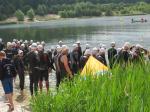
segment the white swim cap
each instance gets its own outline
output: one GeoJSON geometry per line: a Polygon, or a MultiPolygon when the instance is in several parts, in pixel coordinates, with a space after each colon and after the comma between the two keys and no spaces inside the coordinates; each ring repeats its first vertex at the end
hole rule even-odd
{"type": "Polygon", "coordinates": [[[16,42],[17,40],[18,39],[13,39],[13,42],[16,42]]]}
{"type": "Polygon", "coordinates": [[[87,49],[91,47],[89,46],[91,45],[87,44],[85,45],[87,49]]]}
{"type": "Polygon", "coordinates": [[[11,42],[7,42],[7,47],[11,47],[12,45],[12,43],[11,42]]]}
{"type": "Polygon", "coordinates": [[[80,44],[80,41],[77,41],[76,44],[80,44]]]}
{"type": "Polygon", "coordinates": [[[129,42],[125,42],[124,46],[122,47],[127,48],[129,49],[131,45],[129,42]]]}
{"type": "Polygon", "coordinates": [[[111,46],[114,47],[115,47],[116,43],[115,42],[111,42],[111,46]]]}
{"type": "Polygon", "coordinates": [[[56,48],[57,52],[61,52],[62,48],[62,47],[59,46],[56,48]]]}
{"type": "Polygon", "coordinates": [[[23,53],[23,51],[21,50],[19,50],[18,53],[19,54],[23,53]]]}
{"type": "Polygon", "coordinates": [[[33,40],[30,40],[30,43],[33,43],[33,40]]]}
{"type": "Polygon", "coordinates": [[[79,46],[76,44],[71,45],[74,47],[72,48],[77,48],[79,46]]]}
{"type": "Polygon", "coordinates": [[[21,44],[23,41],[21,38],[20,40],[21,44]]]}
{"type": "Polygon", "coordinates": [[[36,45],[40,45],[40,42],[39,41],[35,42],[38,44],[36,45]]]}
{"type": "Polygon", "coordinates": [[[137,45],[134,47],[139,48],[143,48],[143,46],[139,44],[135,44],[137,45]]]}
{"type": "Polygon", "coordinates": [[[60,45],[56,45],[56,49],[58,47],[60,47],[60,45]]]}
{"type": "Polygon", "coordinates": [[[37,48],[40,52],[41,51],[44,49],[42,45],[41,44],[37,46],[37,48]]]}
{"type": "Polygon", "coordinates": [[[16,44],[15,42],[12,42],[12,45],[13,47],[17,45],[16,44]]]}
{"type": "Polygon", "coordinates": [[[29,42],[26,40],[23,42],[26,44],[29,42]]]}
{"type": "Polygon", "coordinates": [[[98,51],[98,49],[99,48],[95,47],[91,50],[96,51],[98,51]]]}
{"type": "Polygon", "coordinates": [[[21,44],[21,48],[22,46],[24,49],[25,45],[26,44],[21,44]]]}
{"type": "Polygon", "coordinates": [[[32,47],[37,47],[37,43],[32,43],[32,47]]]}
{"type": "Polygon", "coordinates": [[[62,45],[62,50],[66,49],[70,50],[69,49],[67,45],[62,45]]]}
{"type": "Polygon", "coordinates": [[[101,48],[100,51],[101,53],[105,53],[105,48],[101,48]]]}
{"type": "Polygon", "coordinates": [[[90,49],[86,49],[85,53],[83,54],[86,55],[91,55],[92,53],[90,49]]]}
{"type": "Polygon", "coordinates": [[[43,45],[44,47],[45,43],[44,40],[43,42],[42,40],[41,45],[43,45]]]}
{"type": "Polygon", "coordinates": [[[2,38],[0,38],[0,42],[2,42],[2,38]]]}
{"type": "Polygon", "coordinates": [[[61,44],[59,43],[64,43],[60,40],[58,43],[61,44]]]}

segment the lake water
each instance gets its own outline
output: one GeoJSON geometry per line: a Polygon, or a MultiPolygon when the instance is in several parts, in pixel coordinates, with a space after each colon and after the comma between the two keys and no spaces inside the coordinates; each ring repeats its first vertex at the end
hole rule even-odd
{"type": "Polygon", "coordinates": [[[47,43],[46,46],[48,48],[57,44],[59,40],[61,40],[70,47],[71,47],[73,43],[79,40],[81,41],[81,45],[84,47],[86,43],[90,44],[93,48],[93,46],[97,47],[100,43],[102,44],[106,44],[107,47],[109,47],[111,41],[115,41],[117,43],[117,47],[122,47],[123,43],[128,41],[129,42],[133,44],[140,44],[145,47],[149,49],[150,49],[150,15],[141,15],[143,16],[138,16],[114,17],[110,17],[90,18],[84,18],[76,19],[78,18],[70,19],[54,20],[46,22],[31,23],[27,24],[6,25],[0,25],[0,37],[4,39],[5,41],[9,41],[14,38],[27,40],[32,39],[38,41],[43,40],[47,43]],[[146,19],[149,21],[145,23],[131,23],[132,18],[136,20],[140,20],[142,18],[146,19]]]}

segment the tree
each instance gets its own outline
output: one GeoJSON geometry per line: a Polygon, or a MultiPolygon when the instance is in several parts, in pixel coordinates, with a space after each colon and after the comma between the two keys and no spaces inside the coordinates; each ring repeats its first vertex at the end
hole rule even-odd
{"type": "Polygon", "coordinates": [[[43,16],[49,12],[54,14],[58,14],[58,12],[62,13],[66,13],[65,12],[61,12],[59,11],[64,11],[66,10],[69,15],[74,16],[74,12],[77,17],[84,16],[95,16],[102,15],[100,14],[106,12],[105,14],[109,16],[114,14],[119,11],[123,11],[120,13],[129,13],[126,11],[132,12],[150,13],[150,0],[0,0],[0,20],[2,20],[13,16],[16,9],[19,9],[25,13],[32,8],[33,8],[36,14],[43,16]],[[125,11],[124,8],[125,7],[130,8],[133,10],[131,11],[129,10],[125,11]],[[111,11],[106,11],[109,10],[111,11]]]}
{"type": "Polygon", "coordinates": [[[108,10],[105,12],[105,16],[113,16],[113,12],[110,10],[108,10]]]}
{"type": "Polygon", "coordinates": [[[21,10],[17,10],[15,13],[15,15],[18,21],[24,21],[24,14],[21,10]]]}
{"type": "Polygon", "coordinates": [[[38,5],[37,12],[38,15],[43,16],[46,14],[47,14],[48,10],[46,6],[46,5],[43,4],[41,5],[42,4],[38,5]]]}
{"type": "Polygon", "coordinates": [[[4,6],[0,5],[0,21],[3,20],[4,20],[8,17],[3,13],[4,9],[4,6]]]}
{"type": "Polygon", "coordinates": [[[5,14],[1,14],[0,12],[0,21],[5,20],[7,18],[5,14]]]}
{"type": "Polygon", "coordinates": [[[25,5],[24,7],[23,5],[22,11],[25,13],[32,8],[30,5],[25,5]]]}
{"type": "Polygon", "coordinates": [[[27,15],[29,18],[29,19],[33,21],[35,16],[35,13],[33,9],[31,9],[27,11],[27,15]]]}

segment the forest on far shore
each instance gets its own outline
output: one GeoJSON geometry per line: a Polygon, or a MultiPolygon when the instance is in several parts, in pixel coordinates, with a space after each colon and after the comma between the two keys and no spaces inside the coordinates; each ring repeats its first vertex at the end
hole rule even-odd
{"type": "Polygon", "coordinates": [[[145,14],[149,14],[150,12],[150,1],[148,0],[0,0],[0,20],[4,20],[10,17],[16,16],[17,13],[17,15],[21,15],[23,16],[28,14],[34,17],[34,15],[38,15],[43,16],[49,14],[54,14],[59,15],[63,18],[83,17],[86,16],[90,17],[91,16],[105,16],[124,15],[132,15],[145,14]]]}

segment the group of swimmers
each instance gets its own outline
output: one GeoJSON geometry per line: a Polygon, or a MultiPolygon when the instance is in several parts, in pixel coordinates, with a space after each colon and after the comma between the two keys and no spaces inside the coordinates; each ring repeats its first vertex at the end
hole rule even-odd
{"type": "Polygon", "coordinates": [[[83,69],[89,57],[91,56],[95,57],[95,58],[106,66],[111,68],[112,69],[115,65],[116,64],[121,63],[121,64],[126,66],[129,62],[137,63],[138,62],[142,63],[146,60],[144,58],[146,57],[149,62],[150,58],[150,55],[148,50],[144,49],[141,45],[137,44],[138,45],[133,46],[128,42],[125,43],[122,48],[115,49],[115,45],[116,46],[115,42],[111,42],[111,46],[112,47],[107,50],[106,50],[105,46],[102,45],[98,47],[91,48],[89,44],[86,44],[86,48],[82,51],[81,44],[80,46],[80,41],[78,41],[74,44],[72,45],[73,49],[71,49],[61,41],[59,41],[55,48],[47,50],[46,52],[45,47],[45,43],[44,41],[38,42],[34,42],[33,40],[27,41],[19,40],[15,39],[11,42],[4,43],[2,39],[0,39],[0,78],[6,96],[8,100],[9,108],[10,110],[14,110],[14,106],[12,96],[13,98],[13,79],[14,81],[17,74],[19,76],[20,84],[19,82],[21,96],[24,96],[24,91],[23,93],[24,88],[25,78],[25,72],[26,70],[29,75],[30,85],[29,84],[31,96],[36,95],[38,91],[38,87],[42,92],[43,85],[43,81],[45,81],[46,88],[48,93],[49,87],[49,74],[52,70],[55,71],[56,75],[56,87],[59,88],[60,83],[65,79],[71,79],[78,73],[83,69]],[[108,59],[107,61],[106,54],[108,54],[108,59]]]}

